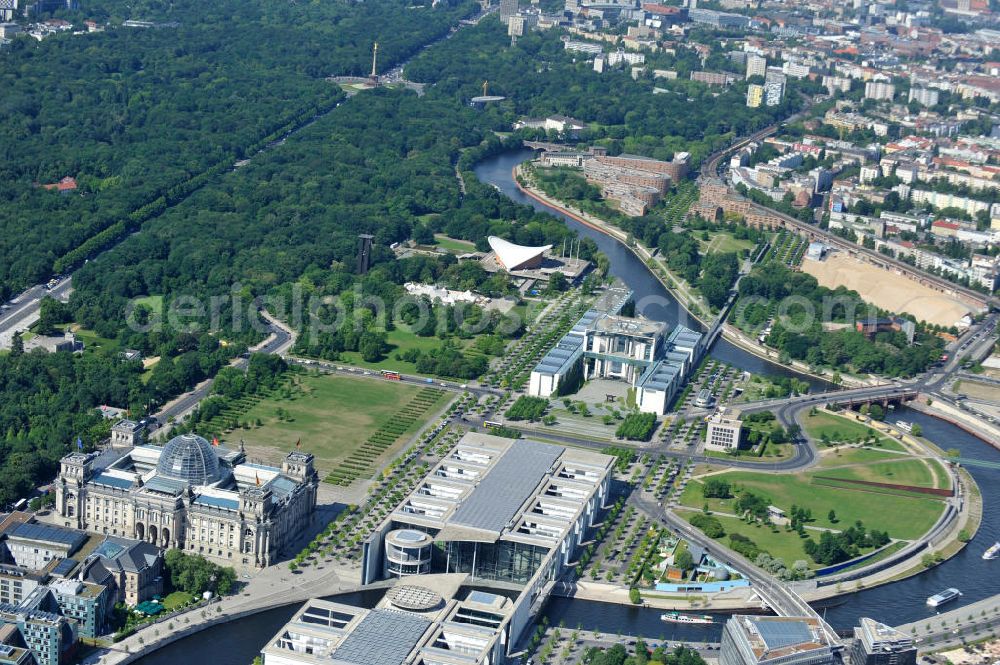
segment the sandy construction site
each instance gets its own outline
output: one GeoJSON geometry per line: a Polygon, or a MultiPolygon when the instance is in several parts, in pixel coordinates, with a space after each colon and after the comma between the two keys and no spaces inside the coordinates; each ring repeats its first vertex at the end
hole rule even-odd
{"type": "Polygon", "coordinates": [[[842,286],[855,291],[866,301],[880,308],[899,313],[906,312],[923,321],[944,326],[953,326],[965,315],[972,312],[972,308],[958,299],[941,293],[929,287],[921,285],[906,277],[838,252],[831,252],[821,261],[803,259],[801,270],[817,278],[820,285],[832,288],[842,286]]]}

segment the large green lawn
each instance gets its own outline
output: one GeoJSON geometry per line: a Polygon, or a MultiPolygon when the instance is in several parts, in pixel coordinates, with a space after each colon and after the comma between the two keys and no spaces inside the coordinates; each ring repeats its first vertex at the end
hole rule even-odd
{"type": "MultiPolygon", "coordinates": [[[[792,505],[811,509],[814,521],[810,525],[840,529],[860,520],[870,529],[884,530],[893,538],[913,540],[929,530],[944,508],[943,502],[934,497],[889,494],[858,488],[825,486],[812,481],[814,475],[833,476],[836,470],[824,469],[819,471],[802,474],[779,474],[745,471],[727,472],[719,476],[740,487],[768,498],[771,504],[789,512],[792,505]],[[827,515],[832,508],[836,512],[837,522],[830,522],[827,515]]],[[[706,502],[701,493],[701,483],[696,481],[689,484],[681,498],[683,504],[700,509],[706,502]]],[[[724,500],[712,499],[708,501],[710,509],[725,512],[733,512],[731,499],[724,500]]],[[[898,477],[883,477],[877,482],[899,482],[898,477]]]]}
{"type": "Polygon", "coordinates": [[[171,611],[181,607],[195,600],[194,596],[184,591],[176,591],[169,594],[163,599],[162,603],[166,611],[171,611]]]}
{"type": "Polygon", "coordinates": [[[826,468],[846,465],[891,460],[907,459],[906,455],[867,448],[839,447],[823,455],[819,464],[818,468],[826,468]]]}
{"type": "Polygon", "coordinates": [[[906,450],[901,444],[893,439],[884,435],[875,428],[853,418],[836,415],[820,411],[814,414],[809,414],[802,419],[803,430],[809,437],[819,441],[825,434],[829,441],[836,443],[838,442],[866,440],[874,431],[877,437],[876,446],[891,450],[906,450]]]}
{"type": "MultiPolygon", "coordinates": [[[[263,426],[234,432],[227,437],[234,440],[244,438],[250,456],[276,464],[301,440],[301,450],[315,454],[317,467],[322,472],[330,470],[410,401],[422,388],[380,379],[323,375],[313,376],[299,376],[299,389],[293,391],[293,399],[268,398],[255,405],[240,419],[253,423],[259,418],[263,426]],[[289,415],[283,420],[278,418],[277,411],[279,407],[289,415]]],[[[441,398],[428,412],[426,416],[411,427],[409,433],[419,428],[431,414],[445,403],[441,398]]],[[[404,436],[384,454],[391,455],[409,436],[404,436]]]]}
{"type": "Polygon", "coordinates": [[[883,461],[863,465],[829,469],[821,474],[822,476],[856,480],[897,484],[933,488],[945,488],[950,486],[948,475],[938,462],[932,460],[904,459],[883,461]],[[932,473],[930,466],[937,473],[932,473]]]}
{"type": "Polygon", "coordinates": [[[709,241],[699,240],[700,246],[700,250],[702,254],[722,253],[734,253],[744,249],[748,250],[754,248],[754,243],[748,240],[738,239],[728,232],[721,231],[719,232],[711,232],[709,241]]]}
{"type": "MultiPolygon", "coordinates": [[[[722,523],[727,535],[718,540],[728,546],[729,541],[728,535],[732,533],[738,533],[745,536],[755,542],[759,548],[768,552],[774,557],[782,558],[790,567],[796,560],[805,560],[814,568],[818,567],[805,553],[803,549],[804,540],[796,532],[786,532],[783,527],[779,528],[777,533],[772,532],[772,527],[746,523],[740,519],[719,515],[713,515],[722,523]]],[[[807,531],[814,539],[818,539],[820,532],[807,531]]]]}
{"type": "Polygon", "coordinates": [[[444,234],[435,234],[436,245],[446,250],[461,254],[471,252],[475,252],[476,248],[474,243],[449,237],[444,234]]]}

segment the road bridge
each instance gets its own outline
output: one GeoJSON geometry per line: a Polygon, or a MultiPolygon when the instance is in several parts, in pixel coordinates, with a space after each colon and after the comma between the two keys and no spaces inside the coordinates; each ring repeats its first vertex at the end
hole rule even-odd
{"type": "Polygon", "coordinates": [[[775,579],[762,569],[740,555],[727,549],[674,513],[666,509],[655,500],[641,496],[640,492],[633,492],[627,502],[643,512],[665,524],[676,534],[688,541],[705,549],[713,559],[737,569],[751,584],[762,604],[780,616],[807,616],[818,620],[833,644],[839,643],[839,636],[806,601],[796,594],[790,586],[775,579]]]}
{"type": "Polygon", "coordinates": [[[886,405],[891,402],[899,402],[913,400],[920,394],[918,388],[912,386],[896,385],[871,387],[826,392],[812,393],[784,398],[771,399],[745,403],[737,406],[741,411],[747,413],[778,409],[793,405],[806,405],[833,404],[852,407],[864,404],[879,403],[886,405]]]}
{"type": "Polygon", "coordinates": [[[562,151],[571,151],[575,149],[575,146],[564,144],[540,141],[523,141],[523,146],[536,150],[549,151],[553,151],[557,152],[562,151]]]}

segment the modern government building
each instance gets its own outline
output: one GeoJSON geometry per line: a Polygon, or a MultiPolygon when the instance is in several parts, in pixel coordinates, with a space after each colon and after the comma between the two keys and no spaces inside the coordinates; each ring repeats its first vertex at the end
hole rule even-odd
{"type": "Polygon", "coordinates": [[[721,643],[719,665],[840,665],[841,644],[833,640],[818,617],[788,617],[745,615],[734,615],[725,623],[721,643]]]}
{"type": "Polygon", "coordinates": [[[100,452],[70,454],[63,458],[55,485],[56,509],[63,525],[105,535],[132,538],[166,548],[176,548],[237,567],[262,568],[278,561],[278,553],[309,527],[316,504],[318,480],[311,454],[295,451],[288,453],[280,468],[246,462],[245,452],[214,445],[192,433],[174,437],[165,446],[141,445],[109,448],[100,452]]]}
{"type": "Polygon", "coordinates": [[[526,440],[514,440],[481,433],[468,433],[391,512],[364,543],[360,583],[396,581],[376,608],[370,610],[312,599],[262,650],[265,665],[319,664],[442,665],[491,665],[503,661],[548,595],[555,581],[576,559],[580,545],[608,502],[614,458],[603,454],[526,440]]]}
{"type": "Polygon", "coordinates": [[[531,372],[528,393],[533,396],[549,397],[575,391],[578,380],[601,379],[621,380],[636,389],[636,402],[639,410],[662,415],[702,356],[702,335],[679,324],[668,333],[666,324],[641,317],[620,315],[633,292],[621,286],[614,286],[607,289],[571,330],[552,347],[531,372]]]}

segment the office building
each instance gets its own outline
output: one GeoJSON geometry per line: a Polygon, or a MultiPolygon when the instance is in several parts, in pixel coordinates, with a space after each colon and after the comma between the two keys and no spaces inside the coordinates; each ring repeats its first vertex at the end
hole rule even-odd
{"type": "Polygon", "coordinates": [[[690,157],[687,152],[679,152],[669,162],[641,156],[625,154],[612,156],[597,154],[584,162],[584,175],[588,181],[601,187],[603,197],[617,201],[620,211],[627,215],[636,216],[645,214],[648,208],[656,204],[668,190],[672,182],[678,182],[687,176],[690,157]]]}
{"type": "Polygon", "coordinates": [[[110,442],[112,447],[131,447],[140,445],[144,442],[144,438],[146,427],[145,423],[136,422],[128,419],[123,419],[112,426],[110,442]]]}
{"type": "Polygon", "coordinates": [[[839,645],[831,641],[831,637],[822,625],[820,619],[812,617],[786,617],[735,615],[727,621],[723,630],[720,650],[719,665],[839,665],[839,645]]]}
{"type": "Polygon", "coordinates": [[[692,71],[689,78],[693,81],[704,83],[711,86],[720,86],[724,87],[729,85],[736,80],[736,76],[728,72],[692,71]]]}
{"type": "Polygon", "coordinates": [[[0,604],[20,605],[37,587],[43,583],[44,577],[20,567],[7,565],[1,565],[0,570],[0,604]]]}
{"type": "Polygon", "coordinates": [[[516,15],[510,17],[507,24],[508,28],[507,34],[513,38],[519,37],[524,35],[526,22],[524,16],[516,15]]]}
{"type": "Polygon", "coordinates": [[[439,576],[431,582],[425,579],[419,585],[401,582],[387,592],[375,608],[369,609],[318,599],[309,600],[293,617],[261,650],[264,665],[331,665],[335,663],[376,663],[380,665],[402,665],[407,662],[425,665],[494,665],[505,661],[505,650],[510,616],[515,603],[507,597],[479,590],[461,589],[462,575],[439,576]]]}
{"type": "Polygon", "coordinates": [[[638,317],[625,317],[618,314],[631,297],[631,291],[619,286],[609,288],[595,304],[577,322],[574,326],[539,362],[533,370],[529,382],[529,395],[549,397],[560,392],[562,382],[573,372],[579,380],[595,378],[620,379],[634,385],[645,369],[655,363],[659,356],[665,330],[665,324],[638,317]]]}
{"type": "Polygon", "coordinates": [[[665,323],[642,318],[607,315],[595,319],[587,329],[584,342],[584,379],[599,378],[609,378],[634,383],[645,368],[651,365],[660,354],[666,327],[665,323]]]}
{"type": "Polygon", "coordinates": [[[750,27],[750,19],[743,15],[698,8],[695,6],[689,7],[688,16],[691,21],[696,23],[705,24],[717,29],[745,29],[750,27]]]}
{"type": "Polygon", "coordinates": [[[113,603],[121,602],[133,607],[164,592],[163,565],[163,551],[149,543],[111,536],[106,538],[86,560],[76,576],[83,581],[107,586],[111,590],[113,597],[113,603]]]}
{"type": "Polygon", "coordinates": [[[767,60],[765,57],[752,53],[747,55],[746,70],[746,78],[748,79],[753,76],[765,77],[767,68],[767,60]]]}
{"type": "Polygon", "coordinates": [[[30,523],[22,523],[7,532],[4,544],[7,552],[17,566],[30,570],[39,571],[45,568],[53,559],[64,559],[75,553],[87,539],[87,535],[80,531],[46,524],[30,523]]]}
{"type": "Polygon", "coordinates": [[[37,665],[60,665],[71,660],[78,638],[77,625],[75,621],[51,612],[11,605],[0,605],[0,631],[10,634],[15,629],[19,632],[19,637],[31,652],[37,665]]]}
{"type": "Polygon", "coordinates": [[[759,108],[763,102],[765,89],[764,86],[756,84],[749,84],[748,86],[746,100],[746,106],[752,108],[759,108]]]}
{"type": "MultiPolygon", "coordinates": [[[[95,638],[102,635],[114,605],[114,599],[111,590],[104,586],[72,579],[52,580],[47,587],[47,591],[55,601],[58,607],[58,614],[76,621],[79,634],[84,637],[95,638]]],[[[38,593],[45,593],[40,589],[38,593]]]]}
{"type": "Polygon", "coordinates": [[[11,624],[0,625],[0,665],[36,665],[37,662],[21,636],[16,626],[11,624]]]}
{"type": "MultiPolygon", "coordinates": [[[[614,461],[612,456],[521,439],[515,440],[475,432],[467,433],[406,498],[393,510],[364,543],[361,584],[398,577],[410,585],[433,588],[444,577],[457,575],[468,584],[489,580],[519,590],[508,612],[490,630],[503,633],[502,644],[512,649],[553,582],[571,565],[607,500],[614,461]]],[[[401,662],[375,659],[380,663],[401,662]]]]}
{"type": "Polygon", "coordinates": [[[125,449],[109,449],[100,453],[73,453],[63,458],[56,484],[56,510],[64,525],[105,535],[133,538],[166,548],[177,548],[231,565],[261,568],[277,562],[279,552],[309,528],[315,506],[318,481],[311,454],[295,451],[287,454],[280,468],[246,462],[244,451],[215,446],[196,434],[182,434],[161,446],[143,445],[125,449]]]}
{"type": "Polygon", "coordinates": [[[738,450],[740,445],[742,426],[738,413],[722,412],[717,412],[709,418],[707,425],[705,448],[709,450],[721,451],[738,450]]]}
{"type": "Polygon", "coordinates": [[[891,627],[872,619],[862,617],[859,626],[854,628],[854,642],[850,652],[850,665],[916,665],[917,649],[912,637],[898,631],[891,627]]]}
{"type": "Polygon", "coordinates": [[[575,40],[567,39],[564,42],[564,50],[582,53],[588,55],[597,56],[603,54],[603,46],[600,44],[575,40]]]}
{"type": "Polygon", "coordinates": [[[568,333],[548,351],[531,372],[528,390],[528,395],[546,397],[564,394],[568,387],[574,391],[581,381],[597,378],[621,380],[636,388],[637,405],[641,411],[662,414],[700,357],[702,334],[678,325],[668,334],[664,324],[639,317],[625,317],[618,314],[631,297],[631,291],[620,286],[609,288],[589,311],[585,313],[568,333]]]}

